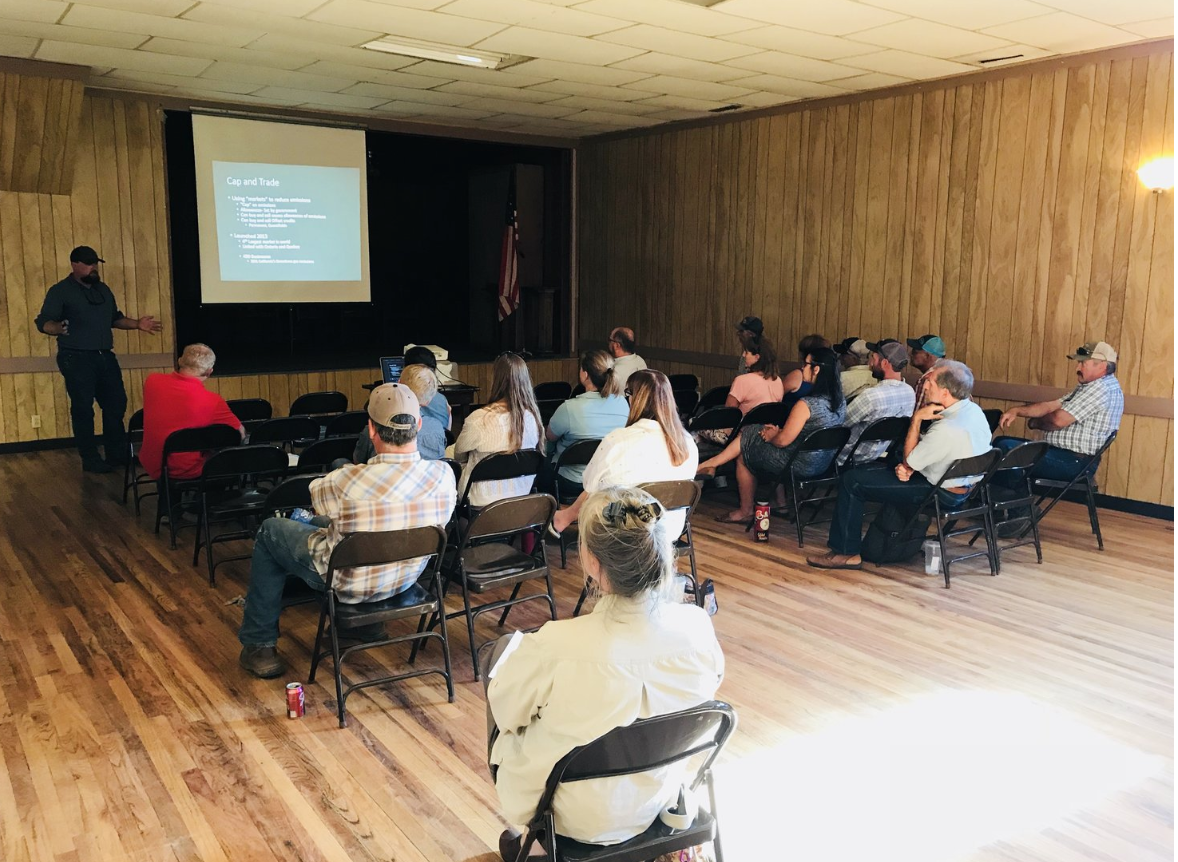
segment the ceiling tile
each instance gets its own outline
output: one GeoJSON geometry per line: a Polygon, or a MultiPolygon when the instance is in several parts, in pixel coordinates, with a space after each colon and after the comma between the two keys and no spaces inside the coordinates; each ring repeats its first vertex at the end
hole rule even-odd
{"type": "Polygon", "coordinates": [[[558,79],[563,82],[571,82],[610,87],[619,86],[649,76],[645,73],[627,71],[621,68],[597,66],[542,59],[539,59],[505,69],[502,74],[514,76],[518,73],[534,77],[539,76],[546,79],[558,79]]]}
{"type": "Polygon", "coordinates": [[[261,12],[227,7],[204,2],[183,15],[185,19],[227,26],[260,29],[268,34],[280,34],[322,45],[326,43],[335,45],[356,46],[380,37],[386,31],[377,29],[367,30],[261,12]]]}
{"type": "Polygon", "coordinates": [[[560,80],[547,82],[535,85],[531,89],[567,96],[581,96],[594,99],[613,101],[631,101],[644,98],[647,94],[637,91],[620,87],[610,87],[581,83],[573,81],[560,80]]]}
{"type": "Polygon", "coordinates": [[[559,117],[572,113],[575,109],[544,104],[538,104],[521,101],[479,97],[465,106],[474,109],[487,111],[493,113],[505,113],[541,117],[559,117]]]}
{"type": "Polygon", "coordinates": [[[605,65],[642,54],[642,49],[604,43],[598,39],[568,36],[520,27],[510,27],[478,43],[476,47],[494,51],[517,54],[546,59],[593,65],[605,65]]]}
{"type": "MultiPolygon", "coordinates": [[[[750,90],[761,90],[799,98],[819,98],[833,96],[844,95],[846,91],[842,88],[821,83],[809,82],[769,75],[760,75],[731,82],[733,86],[742,86],[750,90]]],[[[731,101],[741,101],[738,97],[731,101]]]]}
{"type": "Polygon", "coordinates": [[[576,115],[577,122],[619,126],[628,128],[658,125],[661,121],[651,118],[617,114],[600,111],[584,111],[576,115]]]}
{"type": "Polygon", "coordinates": [[[293,70],[305,65],[305,57],[287,52],[269,52],[258,50],[217,46],[206,43],[196,43],[171,39],[153,38],[140,46],[139,50],[165,55],[236,62],[246,66],[261,66],[273,68],[293,70]]]}
{"type": "MultiPolygon", "coordinates": [[[[274,15],[276,9],[274,0],[202,0],[201,7],[215,6],[228,7],[236,10],[274,15]]],[[[298,18],[305,15],[323,4],[323,0],[281,0],[281,15],[298,18]]]]}
{"type": "Polygon", "coordinates": [[[443,12],[447,14],[525,27],[576,36],[593,36],[630,26],[630,22],[573,9],[526,0],[454,0],[445,6],[443,12]]]}
{"type": "Polygon", "coordinates": [[[709,113],[705,111],[695,111],[679,109],[665,109],[658,112],[648,115],[653,119],[670,122],[699,119],[708,117],[709,113]]]}
{"type": "Polygon", "coordinates": [[[275,86],[269,86],[258,90],[253,95],[262,98],[277,98],[285,100],[299,99],[303,103],[313,103],[319,105],[356,110],[366,110],[388,101],[384,98],[321,92],[317,90],[306,90],[275,86]]]}
{"type": "Polygon", "coordinates": [[[1109,0],[1039,0],[1043,5],[1112,26],[1175,15],[1173,0],[1122,0],[1122,2],[1109,2],[1109,0]]]}
{"type": "Polygon", "coordinates": [[[60,22],[70,26],[142,34],[146,36],[158,36],[192,42],[204,42],[216,45],[240,47],[261,36],[263,31],[223,27],[188,20],[116,10],[103,9],[75,3],[60,22]]]}
{"type": "Polygon", "coordinates": [[[918,18],[968,30],[978,30],[1047,13],[1050,9],[1031,0],[975,0],[971,3],[958,0],[861,0],[865,4],[918,18]]]}
{"type": "Polygon", "coordinates": [[[395,70],[387,70],[323,61],[318,61],[304,67],[298,71],[314,74],[340,78],[348,78],[362,82],[370,82],[387,86],[409,89],[426,89],[438,86],[444,80],[434,77],[428,77],[395,70]]]}
{"type": "Polygon", "coordinates": [[[374,112],[404,113],[414,115],[441,117],[448,117],[461,120],[474,121],[488,117],[497,112],[473,108],[460,107],[404,102],[391,102],[374,109],[374,112]]]}
{"type": "Polygon", "coordinates": [[[307,16],[307,20],[378,30],[391,35],[461,46],[469,46],[503,29],[501,25],[433,12],[386,5],[368,0],[332,0],[307,16]]]}
{"type": "Polygon", "coordinates": [[[660,53],[652,52],[615,64],[610,68],[630,70],[651,75],[656,74],[712,82],[721,82],[735,78],[747,76],[747,72],[730,66],[687,59],[660,53]]]}
{"type": "Polygon", "coordinates": [[[676,109],[706,113],[713,109],[723,107],[734,102],[728,101],[717,101],[698,99],[682,96],[663,95],[643,100],[642,105],[651,108],[676,109]]]}
{"type": "MultiPolygon", "coordinates": [[[[516,67],[510,70],[498,71],[432,61],[420,61],[404,69],[407,73],[435,78],[435,85],[446,81],[459,80],[508,86],[528,86],[550,80],[548,76],[522,73],[518,74],[510,74],[516,67]]],[[[522,70],[528,68],[532,65],[528,63],[517,67],[522,70]]]]}
{"type": "Polygon", "coordinates": [[[472,101],[471,97],[450,93],[445,93],[434,90],[414,89],[367,82],[362,82],[340,91],[345,94],[375,97],[381,97],[386,101],[401,101],[452,106],[466,105],[472,101]]]}
{"type": "Polygon", "coordinates": [[[98,78],[92,77],[88,84],[102,86],[113,79],[128,83],[132,82],[149,83],[155,82],[184,90],[197,86],[209,92],[244,94],[258,90],[260,85],[255,83],[235,81],[218,81],[194,78],[157,72],[143,72],[125,69],[115,69],[107,75],[98,78]]]}
{"type": "Polygon", "coordinates": [[[1022,44],[1005,43],[1004,47],[952,57],[953,61],[980,68],[987,69],[1029,61],[1055,55],[1052,51],[1022,44]],[[981,63],[982,59],[994,61],[987,63],[981,63]],[[1003,59],[1008,57],[1013,59],[1007,60],[1003,59]]]}
{"type": "Polygon", "coordinates": [[[148,40],[140,34],[114,32],[105,30],[95,30],[25,21],[6,20],[3,25],[4,35],[14,37],[21,36],[41,39],[133,49],[148,40]]]}
{"type": "Polygon", "coordinates": [[[599,36],[597,40],[680,56],[707,62],[719,62],[756,53],[756,48],[643,24],[599,36]]]}
{"type": "Polygon", "coordinates": [[[40,41],[35,38],[4,34],[0,34],[0,55],[11,57],[31,58],[40,41]]]}
{"type": "Polygon", "coordinates": [[[589,0],[578,5],[576,9],[622,19],[637,23],[643,23],[702,36],[717,36],[749,29],[750,23],[747,19],[726,15],[711,9],[698,7],[676,0],[589,0]]]}
{"type": "Polygon", "coordinates": [[[979,52],[999,50],[1010,43],[1004,40],[978,33],[937,23],[915,19],[909,19],[855,33],[856,40],[888,48],[898,49],[940,58],[947,58],[979,52]]]}
{"type": "Polygon", "coordinates": [[[168,56],[142,51],[100,46],[80,45],[48,40],[44,40],[36,52],[36,58],[58,62],[146,71],[154,71],[182,75],[197,75],[210,66],[211,61],[206,59],[168,56]]]}
{"type": "Polygon", "coordinates": [[[861,68],[865,70],[919,79],[930,79],[977,70],[967,65],[937,58],[896,50],[887,50],[842,60],[846,65],[861,68]]]}
{"type": "MultiPolygon", "coordinates": [[[[436,10],[452,1],[450,0],[376,0],[374,1],[387,5],[398,6],[422,10],[436,10]]],[[[263,3],[272,2],[272,0],[231,0],[231,2],[242,2],[263,3]]],[[[315,0],[316,5],[322,5],[323,0],[315,0]]],[[[214,0],[214,2],[226,2],[226,0],[214,0]]]]}
{"type": "Polygon", "coordinates": [[[837,60],[844,57],[865,53],[871,47],[842,37],[828,36],[776,25],[768,25],[724,36],[724,40],[805,57],[824,60],[837,60]]]}
{"type": "Polygon", "coordinates": [[[355,66],[380,69],[399,69],[417,62],[417,58],[409,58],[377,51],[331,44],[317,43],[307,39],[281,34],[266,34],[248,45],[247,51],[261,51],[303,59],[307,65],[311,60],[333,62],[355,66]]]}
{"type": "Polygon", "coordinates": [[[623,101],[598,99],[580,96],[568,96],[556,100],[549,103],[555,106],[574,108],[584,110],[604,111],[617,114],[636,115],[644,115],[653,113],[657,107],[642,103],[623,101]]]}
{"type": "Polygon", "coordinates": [[[904,77],[879,73],[866,73],[831,82],[831,83],[841,88],[853,91],[859,91],[897,86],[910,83],[911,79],[904,77]]]}
{"type": "Polygon", "coordinates": [[[1142,37],[1151,38],[1171,37],[1174,32],[1174,17],[1168,17],[1148,21],[1144,21],[1122,25],[1122,28],[1142,37]]]}
{"type": "Polygon", "coordinates": [[[829,35],[844,35],[899,20],[905,17],[899,14],[848,0],[818,0],[787,2],[780,0],[726,0],[711,8],[718,11],[766,22],[829,35]]]}
{"type": "Polygon", "coordinates": [[[1062,53],[1094,49],[1136,40],[1136,36],[1130,32],[1064,12],[1059,12],[987,29],[987,34],[1062,53]]]}
{"type": "Polygon", "coordinates": [[[47,23],[56,23],[65,13],[69,7],[69,3],[56,0],[5,0],[0,5],[0,19],[9,19],[47,23]]]}
{"type": "Polygon", "coordinates": [[[777,52],[764,52],[751,56],[731,60],[726,65],[750,71],[813,82],[821,82],[856,74],[860,70],[830,62],[794,56],[777,52]]]}
{"type": "MultiPolygon", "coordinates": [[[[190,0],[84,0],[84,5],[164,16],[173,17],[177,16],[194,5],[190,0]]],[[[74,2],[75,7],[80,4],[74,2]]]]}
{"type": "Polygon", "coordinates": [[[758,108],[786,104],[797,100],[797,98],[781,94],[766,92],[754,92],[741,97],[740,96],[739,103],[750,108],[758,108]]]}
{"type": "Polygon", "coordinates": [[[756,88],[696,81],[668,76],[653,76],[626,86],[628,88],[661,95],[666,94],[715,100],[725,102],[737,100],[740,96],[756,88]]]}
{"type": "Polygon", "coordinates": [[[549,92],[527,89],[520,87],[507,87],[495,85],[474,83],[467,81],[457,81],[436,87],[437,91],[483,98],[505,99],[513,101],[523,101],[536,103],[549,102],[558,97],[549,92]]]}
{"type": "Polygon", "coordinates": [[[325,92],[336,92],[356,83],[356,80],[309,74],[301,72],[249,66],[234,62],[218,61],[205,71],[201,77],[222,80],[233,80],[252,81],[265,85],[325,92]]]}

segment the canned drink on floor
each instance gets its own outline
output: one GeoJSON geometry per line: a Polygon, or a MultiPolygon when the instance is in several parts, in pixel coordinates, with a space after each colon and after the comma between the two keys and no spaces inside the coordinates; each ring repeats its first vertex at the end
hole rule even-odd
{"type": "Polygon", "coordinates": [[[755,503],[754,522],[755,541],[759,542],[767,542],[769,537],[770,509],[770,505],[768,501],[759,501],[755,503]]]}
{"type": "Polygon", "coordinates": [[[305,712],[305,699],[304,690],[302,684],[298,682],[293,682],[286,685],[287,709],[289,718],[293,719],[302,717],[305,712]]]}

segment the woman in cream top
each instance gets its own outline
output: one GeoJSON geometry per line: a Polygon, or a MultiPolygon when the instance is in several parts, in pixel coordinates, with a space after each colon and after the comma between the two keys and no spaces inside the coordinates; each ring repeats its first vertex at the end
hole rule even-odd
{"type": "MultiPolygon", "coordinates": [[[[661,507],[651,496],[635,488],[612,487],[589,496],[581,508],[581,564],[604,593],[590,615],[546,623],[538,632],[523,635],[517,649],[503,659],[488,687],[488,703],[499,732],[490,755],[503,814],[512,823],[524,825],[532,818],[552,767],[569,751],[639,719],[683,710],[712,699],[723,676],[724,660],[709,617],[701,608],[669,598],[674,555],[661,507]]],[[[610,844],[627,840],[648,828],[664,808],[676,801],[681,783],[688,777],[683,764],[634,775],[563,784],[553,798],[557,833],[587,843],[610,844]]]]}

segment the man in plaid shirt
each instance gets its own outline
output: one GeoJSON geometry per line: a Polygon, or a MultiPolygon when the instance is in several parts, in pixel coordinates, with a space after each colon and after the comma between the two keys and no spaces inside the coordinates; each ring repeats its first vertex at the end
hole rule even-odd
{"type": "MultiPolygon", "coordinates": [[[[901,372],[908,363],[907,353],[902,345],[896,341],[886,341],[866,345],[871,351],[869,365],[877,384],[862,390],[860,394],[848,404],[844,424],[851,429],[851,438],[838,457],[838,464],[845,465],[861,435],[868,426],[881,419],[892,417],[910,417],[914,411],[916,394],[903,380],[901,372]]],[[[877,461],[889,447],[888,441],[864,444],[855,455],[855,466],[861,466],[877,461]]]]}
{"type": "MultiPolygon", "coordinates": [[[[1031,472],[1033,477],[1067,482],[1078,476],[1084,465],[1105,443],[1110,434],[1118,429],[1124,407],[1124,397],[1116,377],[1117,353],[1109,344],[1102,341],[1085,343],[1067,358],[1076,361],[1077,386],[1063,399],[1031,404],[1006,411],[1000,419],[999,427],[1005,429],[1017,418],[1027,418],[1027,428],[1046,432],[1043,438],[1049,445],[1048,450],[1031,472]]],[[[1003,436],[996,439],[993,445],[1006,451],[1026,441],[1020,438],[1003,436]]]]}
{"type": "MultiPolygon", "coordinates": [[[[417,398],[407,386],[393,383],[375,388],[368,403],[369,432],[377,454],[365,464],[348,464],[313,482],[309,488],[317,516],[313,525],[285,518],[266,519],[258,530],[251,563],[250,578],[239,639],[243,646],[239,663],[253,675],[266,679],[282,674],[285,668],[276,650],[283,589],[288,577],[297,577],[316,590],[323,590],[332,550],[346,533],[396,530],[447,523],[456,504],[456,485],[452,469],[446,462],[421,460],[415,440],[422,421],[417,398]]],[[[340,602],[355,603],[392,597],[414,585],[429,560],[420,558],[394,564],[337,571],[334,584],[340,602]]],[[[355,630],[339,634],[367,639],[381,636],[381,632],[355,630]]]]}

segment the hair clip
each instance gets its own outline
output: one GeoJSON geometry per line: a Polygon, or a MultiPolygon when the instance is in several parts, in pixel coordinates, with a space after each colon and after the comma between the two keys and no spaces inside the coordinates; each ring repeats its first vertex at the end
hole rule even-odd
{"type": "Polygon", "coordinates": [[[640,505],[632,505],[622,501],[616,501],[608,504],[602,509],[602,516],[606,523],[613,527],[621,527],[625,525],[626,516],[630,515],[647,524],[660,518],[662,513],[662,506],[656,501],[640,505]]]}

